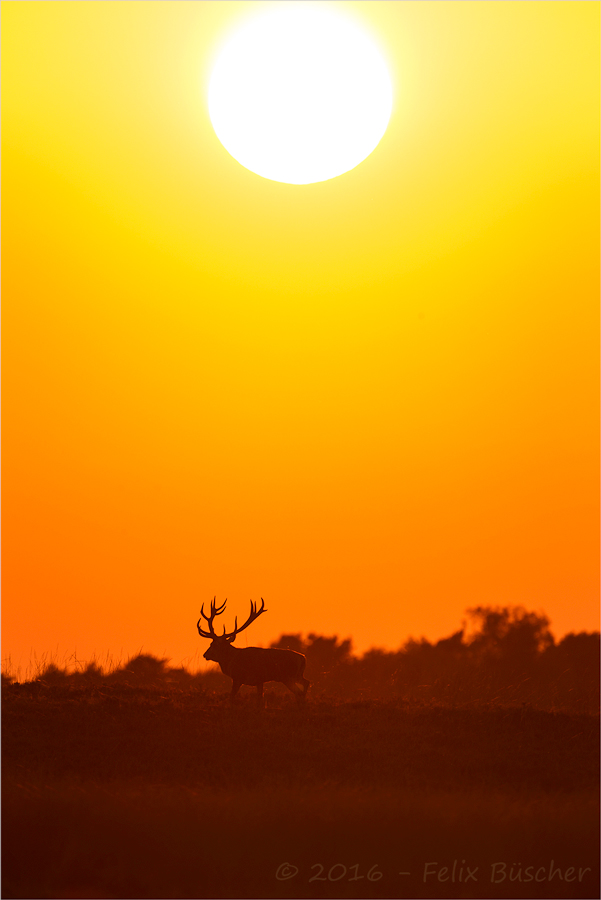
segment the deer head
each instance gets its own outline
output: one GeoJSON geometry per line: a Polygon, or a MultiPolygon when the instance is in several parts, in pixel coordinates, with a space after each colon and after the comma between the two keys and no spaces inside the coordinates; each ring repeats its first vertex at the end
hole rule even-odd
{"type": "Polygon", "coordinates": [[[215,617],[222,614],[225,610],[227,599],[220,606],[216,606],[216,597],[211,603],[209,617],[204,612],[204,603],[201,609],[201,617],[196,624],[200,637],[211,639],[212,643],[204,655],[205,659],[220,662],[229,651],[231,645],[235,640],[236,636],[246,628],[265,611],[263,598],[261,608],[257,610],[257,604],[250,600],[251,609],[250,614],[245,623],[238,628],[236,616],[235,625],[233,632],[227,633],[224,625],[223,635],[217,635],[214,629],[213,624],[215,617]],[[204,618],[208,626],[208,631],[201,628],[201,618],[204,618]]]}

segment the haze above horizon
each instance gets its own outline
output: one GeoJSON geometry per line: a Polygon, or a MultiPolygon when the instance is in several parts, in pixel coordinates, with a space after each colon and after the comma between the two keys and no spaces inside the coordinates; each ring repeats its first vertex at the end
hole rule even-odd
{"type": "Polygon", "coordinates": [[[3,656],[25,659],[51,651],[133,655],[141,649],[179,661],[201,650],[195,625],[201,603],[228,597],[228,624],[247,615],[249,599],[265,598],[268,613],[248,633],[248,644],[267,645],[284,633],[351,636],[359,653],[373,646],[395,649],[410,636],[439,640],[458,630],[466,607],[519,605],[548,614],[554,635],[597,629],[599,594],[599,6],[586,3],[343,2],[336,5],[374,37],[386,57],[396,99],[388,127],[376,150],[349,173],[305,186],[268,181],[238,164],[221,145],[208,119],[207,90],[216,52],[233,27],[266,3],[49,3],[2,4],[3,305],[3,656]]]}

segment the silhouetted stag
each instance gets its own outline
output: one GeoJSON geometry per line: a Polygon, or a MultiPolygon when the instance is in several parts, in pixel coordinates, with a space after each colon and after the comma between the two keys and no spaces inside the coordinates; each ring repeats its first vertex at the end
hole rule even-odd
{"type": "Polygon", "coordinates": [[[265,682],[275,681],[283,683],[295,696],[301,704],[311,683],[303,676],[306,660],[304,655],[292,650],[271,648],[267,649],[251,647],[240,649],[231,646],[236,637],[265,611],[263,598],[261,608],[257,611],[257,605],[251,600],[251,612],[246,622],[238,629],[236,616],[234,631],[228,634],[224,630],[222,635],[216,635],[213,626],[214,618],[224,612],[227,600],[221,606],[217,607],[214,599],[211,603],[210,617],[204,614],[204,603],[201,609],[201,616],[208,624],[208,631],[202,630],[200,617],[197,624],[198,631],[201,637],[211,639],[212,643],[204,655],[205,659],[218,662],[223,673],[232,678],[233,682],[230,698],[232,702],[242,684],[257,686],[257,704],[263,705],[263,687],[265,682]]]}

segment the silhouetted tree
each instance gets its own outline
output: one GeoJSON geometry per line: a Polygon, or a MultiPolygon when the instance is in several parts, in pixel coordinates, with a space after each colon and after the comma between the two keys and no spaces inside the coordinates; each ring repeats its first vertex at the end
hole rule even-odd
{"type": "Polygon", "coordinates": [[[486,657],[513,661],[522,665],[532,661],[554,643],[553,637],[549,630],[549,621],[546,616],[526,611],[523,607],[477,607],[468,609],[467,613],[478,629],[469,642],[471,651],[486,657]]]}
{"type": "Polygon", "coordinates": [[[348,667],[348,685],[360,699],[390,699],[397,693],[396,682],[401,664],[402,653],[398,652],[392,652],[377,648],[370,649],[359,659],[353,659],[348,667]]]}
{"type": "Polygon", "coordinates": [[[599,711],[599,698],[600,637],[599,632],[583,633],[569,633],[556,645],[549,647],[540,660],[537,687],[537,700],[550,706],[567,707],[592,712],[599,711]]]}
{"type": "Polygon", "coordinates": [[[277,641],[270,644],[270,647],[278,649],[287,649],[302,653],[304,654],[306,649],[305,641],[302,638],[301,633],[295,634],[287,634],[281,635],[277,641]]]}

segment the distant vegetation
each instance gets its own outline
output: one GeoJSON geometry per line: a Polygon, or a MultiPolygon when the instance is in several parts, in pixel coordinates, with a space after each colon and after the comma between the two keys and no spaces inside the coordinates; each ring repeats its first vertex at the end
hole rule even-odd
{"type": "MultiPolygon", "coordinates": [[[[307,656],[306,673],[312,684],[309,696],[342,700],[404,700],[412,703],[471,704],[531,705],[536,708],[597,713],[599,707],[599,679],[600,633],[568,634],[558,643],[550,633],[548,618],[519,607],[477,607],[467,610],[467,626],[449,637],[435,642],[410,640],[398,651],[373,649],[360,656],[354,655],[351,639],[341,640],[336,636],[285,634],[270,646],[297,650],[307,656]]],[[[115,685],[166,690],[196,690],[216,697],[230,690],[231,681],[217,669],[207,672],[193,673],[182,667],[170,667],[168,659],[160,659],[148,654],[141,654],[109,672],[93,662],[72,671],[52,663],[45,665],[33,683],[40,688],[53,687],[78,688],[115,685]]],[[[3,684],[14,682],[14,675],[4,673],[3,684]]],[[[270,690],[279,694],[280,688],[272,684],[270,690]]]]}
{"type": "Polygon", "coordinates": [[[312,685],[307,705],[299,708],[283,686],[269,685],[265,710],[256,709],[252,687],[234,710],[227,701],[231,682],[217,671],[195,674],[143,653],[117,667],[44,665],[34,680],[21,684],[6,676],[2,691],[2,896],[6,898],[314,898],[473,898],[545,900],[599,897],[598,775],[599,771],[599,718],[596,712],[599,634],[569,635],[556,644],[543,617],[518,609],[472,609],[466,629],[436,643],[410,641],[397,652],[375,650],[355,656],[350,641],[316,635],[283,635],[276,644],[305,652],[312,685]],[[442,875],[462,859],[479,877],[469,884],[424,880],[425,866],[435,859],[442,875]],[[509,874],[530,869],[544,877],[524,884],[509,874]],[[491,881],[491,870],[506,865],[507,878],[491,881]]]}

